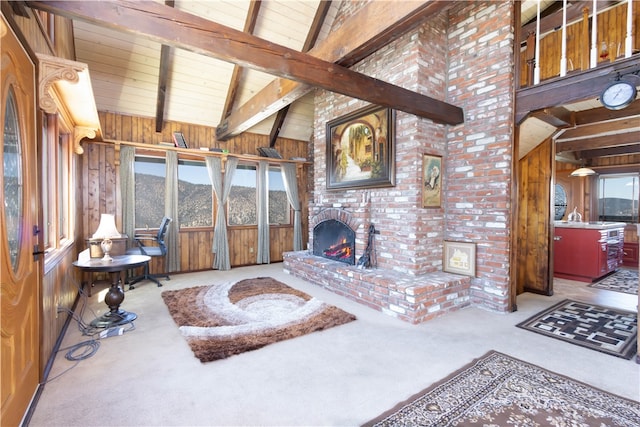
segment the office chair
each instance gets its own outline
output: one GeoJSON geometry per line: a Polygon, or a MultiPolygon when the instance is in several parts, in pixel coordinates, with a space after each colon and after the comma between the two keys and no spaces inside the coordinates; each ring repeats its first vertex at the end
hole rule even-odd
{"type": "MultiPolygon", "coordinates": [[[[162,220],[160,227],[156,235],[148,234],[137,234],[133,237],[138,247],[127,250],[127,255],[133,255],[138,254],[147,255],[153,257],[165,257],[167,252],[165,241],[165,236],[172,219],[165,216],[162,220]]],[[[150,274],[149,269],[149,263],[145,264],[143,274],[130,279],[128,282],[130,290],[133,289],[135,284],[143,280],[150,280],[156,283],[158,287],[163,286],[158,279],[161,277],[171,280],[167,273],[157,274],[150,274]]]]}

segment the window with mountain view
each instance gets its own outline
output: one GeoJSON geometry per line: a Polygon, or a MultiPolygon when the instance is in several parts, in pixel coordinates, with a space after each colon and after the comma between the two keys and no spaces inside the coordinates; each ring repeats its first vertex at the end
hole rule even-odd
{"type": "Polygon", "coordinates": [[[135,227],[145,229],[159,227],[164,214],[165,176],[165,159],[157,157],[148,157],[136,156],[134,165],[135,181],[135,227]]]}
{"type": "MultiPolygon", "coordinates": [[[[213,205],[212,189],[205,163],[202,161],[178,160],[178,209],[180,228],[199,227],[211,227],[213,223],[212,209],[213,205]]],[[[136,187],[136,213],[135,224],[136,228],[157,228],[164,216],[165,178],[166,172],[165,159],[160,157],[136,156],[134,168],[136,187]]]]}
{"type": "Polygon", "coordinates": [[[178,208],[180,227],[211,227],[213,224],[213,191],[206,166],[204,161],[193,161],[179,160],[178,165],[178,208]]]}
{"type": "MultiPolygon", "coordinates": [[[[231,190],[227,204],[228,224],[232,226],[257,225],[257,170],[255,165],[239,164],[234,174],[231,190]]],[[[274,225],[290,224],[290,207],[287,199],[280,167],[270,166],[268,173],[269,204],[268,208],[269,216],[269,224],[274,225]]]]}
{"type": "Polygon", "coordinates": [[[635,173],[631,174],[626,174],[604,175],[600,176],[598,182],[598,221],[608,221],[634,223],[638,223],[639,180],[640,174],[635,173]]]}

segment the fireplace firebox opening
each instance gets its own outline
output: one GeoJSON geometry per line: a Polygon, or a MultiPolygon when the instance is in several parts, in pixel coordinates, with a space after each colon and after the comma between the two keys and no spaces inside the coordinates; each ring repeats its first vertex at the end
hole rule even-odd
{"type": "Polygon", "coordinates": [[[346,224],[341,221],[333,219],[328,219],[317,224],[313,230],[313,254],[322,257],[337,261],[343,262],[351,265],[355,265],[355,231],[346,224]]]}

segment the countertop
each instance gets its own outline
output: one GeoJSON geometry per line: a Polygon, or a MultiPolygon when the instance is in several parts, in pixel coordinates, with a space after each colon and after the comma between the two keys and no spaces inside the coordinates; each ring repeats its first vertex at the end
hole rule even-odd
{"type": "Polygon", "coordinates": [[[554,227],[572,228],[595,229],[599,230],[603,229],[624,228],[626,225],[626,223],[620,222],[578,222],[558,221],[554,221],[554,227]]]}

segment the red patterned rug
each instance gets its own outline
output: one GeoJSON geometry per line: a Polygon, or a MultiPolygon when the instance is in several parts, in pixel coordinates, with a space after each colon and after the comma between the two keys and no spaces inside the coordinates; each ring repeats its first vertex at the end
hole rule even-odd
{"type": "Polygon", "coordinates": [[[637,427],[640,419],[640,403],[592,387],[586,384],[497,352],[491,351],[443,380],[369,422],[364,426],[429,426],[433,427],[462,426],[585,426],[637,427]]]}
{"type": "Polygon", "coordinates": [[[248,351],[255,350],[270,344],[347,323],[355,320],[355,316],[292,288],[272,278],[265,277],[241,280],[239,282],[164,291],[162,297],[182,334],[188,342],[195,356],[203,362],[213,361],[248,351]]]}

